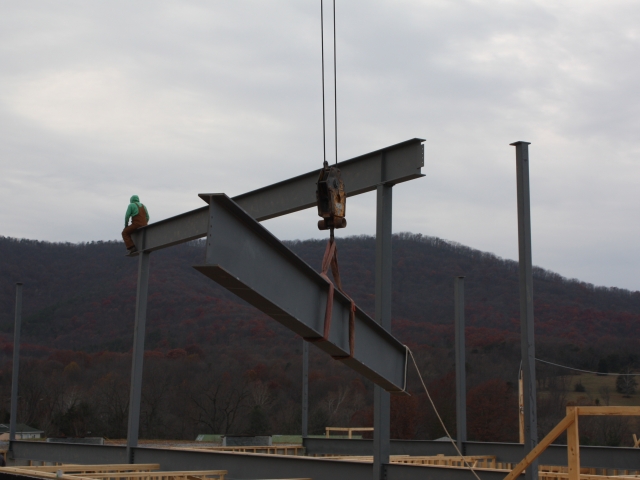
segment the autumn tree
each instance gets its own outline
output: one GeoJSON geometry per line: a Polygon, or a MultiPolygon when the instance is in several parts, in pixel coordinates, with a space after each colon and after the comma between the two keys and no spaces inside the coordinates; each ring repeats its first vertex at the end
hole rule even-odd
{"type": "Polygon", "coordinates": [[[477,441],[510,442],[518,439],[518,408],[517,397],[514,389],[501,380],[490,380],[471,389],[468,393],[468,411],[467,415],[469,439],[477,441]]]}
{"type": "Polygon", "coordinates": [[[625,373],[618,376],[616,380],[616,391],[622,394],[626,397],[628,397],[636,392],[637,382],[633,375],[630,367],[627,367],[625,373]]]}

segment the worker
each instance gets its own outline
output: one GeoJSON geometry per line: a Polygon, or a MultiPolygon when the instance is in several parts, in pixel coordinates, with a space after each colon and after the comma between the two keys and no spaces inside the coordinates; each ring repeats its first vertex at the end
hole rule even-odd
{"type": "Polygon", "coordinates": [[[130,202],[125,215],[125,227],[122,232],[122,236],[129,255],[130,256],[137,252],[136,246],[135,245],[131,238],[131,234],[139,228],[148,225],[149,216],[148,209],[139,200],[139,198],[136,194],[130,197],[130,202]],[[131,217],[131,225],[129,225],[129,220],[131,217]]]}

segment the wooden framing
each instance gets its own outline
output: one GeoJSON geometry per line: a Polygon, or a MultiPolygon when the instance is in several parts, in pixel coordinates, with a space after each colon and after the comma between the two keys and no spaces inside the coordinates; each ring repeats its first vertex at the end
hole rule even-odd
{"type": "Polygon", "coordinates": [[[12,467],[0,467],[0,474],[4,472],[49,480],[53,479],[72,480],[104,480],[108,479],[119,480],[224,480],[227,473],[225,470],[177,471],[159,471],[159,464],[127,464],[123,465],[70,465],[34,467],[30,466],[12,467]]]}
{"type": "Polygon", "coordinates": [[[46,479],[71,480],[94,480],[89,477],[79,475],[75,475],[67,474],[58,475],[54,472],[50,472],[33,470],[29,470],[28,468],[5,467],[0,467],[0,474],[5,473],[10,473],[16,475],[22,475],[34,478],[46,479]]]}
{"type": "Polygon", "coordinates": [[[200,448],[210,451],[241,452],[239,453],[257,453],[277,455],[296,455],[294,456],[304,455],[305,449],[302,445],[275,445],[271,446],[249,446],[215,447],[193,447],[200,449],[200,448]]]}
{"type": "Polygon", "coordinates": [[[348,439],[352,439],[353,432],[373,432],[375,428],[371,427],[326,427],[326,437],[329,438],[330,436],[330,432],[348,432],[348,439]]]}
{"type": "MultiPolygon", "coordinates": [[[[390,463],[395,464],[406,464],[457,467],[462,467],[467,468],[467,463],[474,468],[499,469],[510,470],[507,468],[503,468],[502,464],[496,463],[496,455],[456,456],[447,456],[443,454],[427,456],[394,455],[390,455],[390,463]]],[[[354,461],[369,463],[373,462],[373,456],[353,456],[329,455],[321,457],[324,459],[354,461]]]]}
{"type": "Polygon", "coordinates": [[[44,472],[54,472],[61,471],[65,473],[81,474],[88,473],[125,472],[147,472],[161,469],[159,464],[120,464],[90,465],[86,465],[64,464],[66,465],[30,466],[17,466],[13,468],[44,472]]]}
{"type": "Polygon", "coordinates": [[[305,454],[306,448],[300,445],[289,445],[285,446],[244,446],[222,447],[202,447],[198,446],[192,447],[168,447],[173,450],[200,451],[221,451],[229,453],[240,453],[244,454],[248,453],[253,454],[292,456],[301,456],[305,454]]]}
{"type": "MultiPolygon", "coordinates": [[[[638,480],[640,477],[632,475],[599,475],[581,474],[580,478],[584,480],[638,480]]],[[[539,477],[540,480],[556,480],[554,479],[563,480],[569,478],[569,473],[564,473],[540,472],[539,477]]]]}
{"type": "MultiPolygon", "coordinates": [[[[567,416],[530,452],[505,478],[505,480],[514,480],[555,440],[566,430],[567,432],[568,472],[566,475],[569,480],[581,480],[581,476],[579,446],[579,416],[640,416],[640,407],[636,406],[625,407],[617,406],[571,406],[567,408],[567,416]]],[[[555,476],[561,478],[560,474],[554,473],[546,477],[551,477],[555,476]]],[[[604,476],[596,476],[601,479],[608,478],[604,476]]]]}
{"type": "Polygon", "coordinates": [[[156,480],[185,479],[183,480],[207,479],[224,480],[227,470],[203,470],[201,471],[174,471],[132,472],[121,472],[95,473],[89,474],[92,479],[122,479],[126,480],[130,479],[139,480],[156,480]]]}
{"type": "MultiPolygon", "coordinates": [[[[640,471],[636,470],[627,470],[587,467],[580,467],[580,476],[581,480],[599,480],[612,478],[617,479],[633,478],[637,479],[640,478],[640,471]]],[[[539,471],[539,476],[540,480],[562,480],[568,478],[568,467],[560,466],[540,466],[539,471]]]]}
{"type": "MultiPolygon", "coordinates": [[[[34,467],[0,467],[0,475],[4,472],[31,478],[73,480],[101,480],[105,479],[126,480],[225,480],[226,470],[180,471],[163,472],[155,471],[159,465],[155,464],[141,465],[69,465],[34,467]],[[64,472],[75,472],[79,470],[88,470],[93,472],[82,476],[70,474],[64,472]],[[143,471],[144,467],[154,471],[143,471]],[[55,471],[49,471],[45,469],[55,469],[55,471]],[[135,471],[125,471],[126,469],[135,471]]],[[[290,478],[278,480],[313,480],[310,478],[290,478]]]]}

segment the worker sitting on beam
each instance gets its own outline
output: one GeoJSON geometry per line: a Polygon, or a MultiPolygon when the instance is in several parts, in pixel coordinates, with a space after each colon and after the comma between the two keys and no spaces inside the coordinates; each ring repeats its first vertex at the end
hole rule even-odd
{"type": "Polygon", "coordinates": [[[130,235],[139,228],[147,225],[149,218],[148,209],[141,203],[137,194],[130,197],[130,202],[125,215],[125,227],[121,234],[128,252],[127,255],[130,256],[137,252],[136,247],[130,235]],[[129,219],[131,219],[131,225],[129,225],[129,219]]]}

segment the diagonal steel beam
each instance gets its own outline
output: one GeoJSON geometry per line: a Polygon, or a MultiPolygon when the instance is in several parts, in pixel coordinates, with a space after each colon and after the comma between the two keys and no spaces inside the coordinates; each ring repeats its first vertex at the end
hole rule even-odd
{"type": "MultiPolygon", "coordinates": [[[[231,199],[223,194],[200,195],[209,201],[209,230],[207,236],[206,264],[193,267],[304,338],[318,338],[323,336],[325,311],[329,288],[328,283],[310,266],[290,250],[231,199]]],[[[356,307],[354,356],[340,361],[390,392],[402,392],[405,388],[407,359],[406,347],[363,311],[356,307]]],[[[331,356],[349,356],[349,315],[351,302],[336,289],[333,300],[331,327],[327,341],[320,341],[315,344],[331,356]]]]}
{"type": "MultiPolygon", "coordinates": [[[[421,169],[424,165],[423,139],[416,138],[338,163],[348,197],[375,190],[379,184],[391,185],[422,177],[421,169]]],[[[315,194],[318,169],[305,174],[234,197],[236,203],[257,221],[262,221],[309,208],[316,204],[315,194]]],[[[135,232],[132,236],[138,250],[152,251],[187,242],[205,236],[208,225],[208,206],[154,223],[135,232]]]]}

